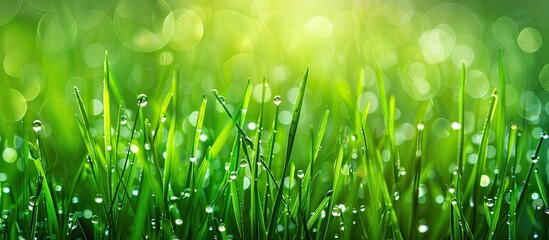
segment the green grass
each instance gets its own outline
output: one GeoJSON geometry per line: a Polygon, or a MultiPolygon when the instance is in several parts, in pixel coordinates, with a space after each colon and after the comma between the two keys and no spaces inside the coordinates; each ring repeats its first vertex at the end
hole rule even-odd
{"type": "MultiPolygon", "coordinates": [[[[41,121],[37,121],[24,127],[36,134],[25,134],[21,152],[27,169],[21,183],[4,181],[1,195],[2,223],[0,234],[5,238],[79,238],[116,239],[125,237],[163,239],[170,238],[265,239],[441,239],[483,239],[532,237],[535,231],[541,231],[538,221],[547,212],[548,202],[545,177],[538,164],[547,134],[532,138],[524,134],[524,127],[506,122],[505,109],[499,104],[505,97],[505,91],[493,92],[491,98],[483,103],[489,107],[482,112],[486,117],[481,129],[476,164],[467,164],[466,147],[472,144],[464,129],[470,123],[463,120],[467,99],[464,90],[467,83],[465,63],[462,67],[457,105],[458,125],[450,134],[454,136],[458,159],[455,170],[447,173],[436,166],[437,150],[429,147],[430,130],[425,117],[428,107],[420,104],[415,119],[415,139],[408,150],[395,143],[396,96],[386,97],[382,69],[376,67],[384,128],[381,134],[370,127],[369,102],[363,110],[353,105],[355,126],[342,126],[337,137],[335,131],[326,131],[333,123],[328,105],[322,113],[315,113],[313,126],[302,126],[301,121],[309,85],[317,84],[307,68],[300,83],[289,126],[281,126],[278,118],[280,105],[285,103],[278,94],[272,99],[266,99],[266,92],[271,86],[266,78],[261,82],[261,102],[251,102],[253,80],[248,80],[242,99],[226,99],[216,89],[201,96],[192,132],[186,139],[177,139],[178,124],[186,113],[180,111],[180,76],[176,70],[160,98],[154,99],[139,94],[134,104],[124,105],[106,54],[104,71],[102,124],[91,120],[86,107],[87,97],[75,89],[76,119],[86,150],[86,155],[77,157],[79,168],[73,177],[61,180],[51,172],[41,121]],[[491,131],[499,147],[495,159],[498,172],[488,169],[487,149],[491,131]],[[332,148],[324,145],[329,138],[338,139],[332,148]],[[211,122],[222,123],[217,131],[211,126],[211,122]],[[523,157],[528,151],[534,152],[530,160],[523,157]],[[309,139],[300,135],[309,127],[309,139]],[[304,153],[305,159],[297,159],[294,153],[304,153]],[[54,190],[60,185],[69,186],[67,190],[54,190]],[[439,172],[440,178],[428,177],[433,172],[439,172]],[[531,201],[533,192],[541,201],[531,201]],[[247,127],[250,122],[256,123],[256,128],[247,127]],[[519,166],[529,169],[517,173],[519,166]],[[327,162],[331,169],[321,167],[327,162]],[[519,226],[532,225],[528,230],[519,226]],[[297,146],[296,141],[306,142],[297,146]]],[[[500,54],[500,75],[506,71],[500,54]]],[[[500,84],[505,86],[505,78],[502,74],[500,84]]]]}

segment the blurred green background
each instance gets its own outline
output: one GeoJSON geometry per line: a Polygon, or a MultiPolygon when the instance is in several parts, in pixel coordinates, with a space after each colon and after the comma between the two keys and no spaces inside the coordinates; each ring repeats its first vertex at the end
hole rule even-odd
{"type": "MultiPolygon", "coordinates": [[[[525,127],[528,134],[537,138],[549,121],[549,49],[543,40],[549,38],[549,27],[546,16],[549,2],[529,0],[525,1],[442,1],[420,0],[413,1],[271,0],[154,1],[148,0],[128,0],[122,1],[0,0],[0,59],[2,63],[0,74],[0,114],[0,181],[24,171],[19,150],[24,132],[32,133],[32,120],[41,119],[50,161],[58,179],[68,178],[84,157],[83,142],[73,117],[76,112],[73,85],[80,89],[97,126],[101,126],[102,106],[101,100],[104,52],[108,51],[112,67],[130,114],[137,95],[143,93],[148,94],[151,106],[146,109],[146,115],[156,116],[165,88],[174,68],[181,72],[180,91],[183,95],[181,108],[186,120],[179,125],[182,139],[193,134],[190,125],[196,117],[202,94],[216,89],[225,96],[230,106],[238,104],[248,78],[254,83],[253,94],[256,106],[260,99],[262,77],[268,77],[270,82],[269,98],[281,94],[283,101],[280,122],[287,127],[291,118],[291,110],[296,97],[298,83],[306,67],[310,65],[311,73],[303,111],[300,134],[308,136],[308,124],[316,123],[324,106],[328,105],[332,113],[327,133],[326,148],[331,150],[345,126],[352,126],[354,107],[362,108],[370,100],[372,117],[369,126],[380,136],[383,125],[373,65],[378,64],[383,69],[387,90],[397,101],[396,143],[407,147],[415,137],[416,112],[420,104],[432,101],[426,119],[429,131],[430,159],[439,159],[445,175],[454,168],[456,134],[452,134],[451,125],[457,119],[458,69],[463,59],[468,67],[466,122],[465,131],[472,144],[467,152],[472,154],[488,107],[488,98],[493,88],[497,88],[497,53],[502,48],[508,75],[507,98],[504,102],[509,108],[509,119],[525,127]],[[357,94],[355,90],[360,68],[364,68],[363,92],[357,94]]],[[[212,138],[225,123],[225,116],[215,113],[221,110],[210,107],[204,123],[212,138]]],[[[547,149],[543,147],[541,165],[548,177],[547,149]]],[[[487,155],[494,157],[496,149],[491,145],[487,155]]],[[[308,151],[299,151],[293,157],[306,156],[308,151]]]]}

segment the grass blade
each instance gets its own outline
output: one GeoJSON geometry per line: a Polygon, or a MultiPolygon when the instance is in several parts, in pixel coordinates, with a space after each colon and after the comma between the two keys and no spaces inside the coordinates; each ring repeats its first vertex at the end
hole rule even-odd
{"type": "MultiPolygon", "coordinates": [[[[283,183],[285,177],[287,172],[294,141],[296,136],[299,120],[307,83],[309,71],[309,67],[307,67],[296,98],[296,103],[295,103],[289,132],[288,141],[285,160],[281,177],[281,183],[283,183]]],[[[271,218],[269,224],[267,239],[272,240],[275,236],[279,207],[282,200],[283,190],[282,186],[278,191],[273,207],[272,212],[271,218]]]]}

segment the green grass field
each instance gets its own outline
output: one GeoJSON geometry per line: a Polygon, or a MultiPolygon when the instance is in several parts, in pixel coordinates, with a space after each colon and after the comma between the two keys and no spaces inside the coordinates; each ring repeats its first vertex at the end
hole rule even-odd
{"type": "Polygon", "coordinates": [[[7,239],[545,239],[549,238],[548,162],[549,86],[549,51],[543,39],[549,39],[549,28],[544,19],[547,3],[399,1],[174,1],[131,0],[117,1],[3,0],[0,12],[0,55],[3,64],[0,73],[0,174],[0,237],[7,239]]]}

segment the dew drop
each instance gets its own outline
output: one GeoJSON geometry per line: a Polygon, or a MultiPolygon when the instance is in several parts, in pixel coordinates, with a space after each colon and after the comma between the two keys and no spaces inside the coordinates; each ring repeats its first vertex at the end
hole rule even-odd
{"type": "Polygon", "coordinates": [[[549,136],[546,132],[542,132],[540,137],[543,139],[548,139],[549,137],[549,136]]]}
{"type": "Polygon", "coordinates": [[[29,205],[28,207],[30,211],[32,211],[36,203],[36,197],[37,196],[34,195],[30,196],[29,201],[29,205]]]}
{"type": "Polygon", "coordinates": [[[298,170],[297,173],[297,177],[301,179],[304,178],[305,175],[303,170],[298,170]]]}
{"type": "Polygon", "coordinates": [[[248,165],[248,161],[245,159],[241,159],[239,163],[240,167],[244,168],[245,167],[248,165]]]}
{"type": "Polygon", "coordinates": [[[280,96],[278,95],[276,95],[273,100],[273,101],[276,106],[280,105],[280,104],[282,100],[280,96]]]}
{"type": "Polygon", "coordinates": [[[128,121],[126,116],[124,115],[122,115],[120,119],[120,124],[123,125],[127,124],[128,121]]]}
{"type": "Polygon", "coordinates": [[[364,212],[366,209],[365,205],[361,205],[359,208],[360,213],[361,212],[364,212]]]}
{"type": "Polygon", "coordinates": [[[394,192],[394,198],[395,200],[399,200],[399,196],[400,198],[399,193],[400,192],[394,192]]]}
{"type": "Polygon", "coordinates": [[[175,224],[178,225],[182,225],[183,224],[183,220],[178,218],[178,219],[175,220],[175,224]]]}
{"type": "Polygon", "coordinates": [[[181,194],[183,198],[187,198],[191,196],[191,189],[189,188],[185,188],[183,192],[181,194]]]}
{"type": "Polygon", "coordinates": [[[96,203],[100,203],[99,204],[103,202],[103,198],[101,194],[96,194],[95,199],[94,199],[96,203]]]}
{"type": "Polygon", "coordinates": [[[212,207],[210,206],[209,206],[205,208],[206,213],[213,213],[214,211],[212,207]]]}
{"type": "Polygon", "coordinates": [[[225,224],[224,223],[220,223],[219,227],[218,225],[218,230],[221,232],[225,232],[226,231],[225,224]]]}
{"type": "Polygon", "coordinates": [[[494,205],[494,200],[491,198],[486,198],[485,201],[485,205],[488,207],[493,207],[494,205]]]}
{"type": "Polygon", "coordinates": [[[428,231],[429,227],[426,225],[423,224],[418,226],[418,230],[420,233],[424,233],[428,231]]]}
{"type": "Polygon", "coordinates": [[[222,104],[225,104],[226,101],[224,96],[220,95],[222,96],[219,96],[219,100],[220,100],[222,104]]]}
{"type": "Polygon", "coordinates": [[[98,224],[99,223],[99,219],[98,215],[93,215],[91,218],[91,222],[94,224],[98,224]]]}
{"type": "Polygon", "coordinates": [[[218,94],[218,90],[217,89],[213,89],[212,92],[216,97],[218,94]]]}
{"type": "Polygon", "coordinates": [[[148,103],[148,99],[146,95],[144,94],[140,94],[139,96],[138,94],[137,102],[139,107],[145,107],[148,103]]]}
{"type": "Polygon", "coordinates": [[[537,163],[539,159],[539,156],[533,155],[531,158],[531,162],[533,163],[537,163]]]}
{"type": "Polygon", "coordinates": [[[482,175],[480,179],[480,186],[482,187],[486,187],[490,184],[491,180],[490,177],[489,177],[486,175],[482,175]]]}
{"type": "Polygon", "coordinates": [[[229,173],[230,177],[229,175],[230,179],[231,180],[235,180],[237,177],[237,172],[235,171],[233,171],[229,173]]]}
{"type": "Polygon", "coordinates": [[[35,120],[33,123],[33,129],[36,133],[37,132],[41,131],[42,127],[42,124],[40,120],[35,120]]]}

